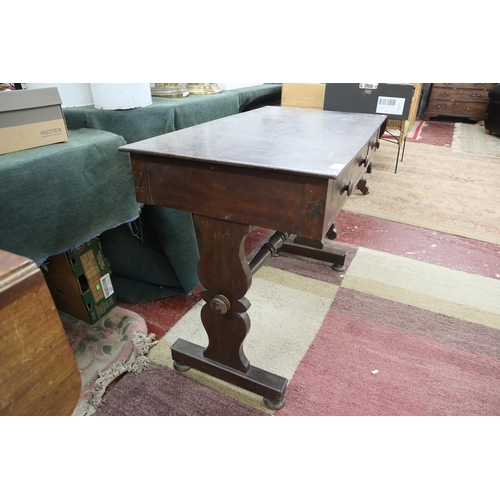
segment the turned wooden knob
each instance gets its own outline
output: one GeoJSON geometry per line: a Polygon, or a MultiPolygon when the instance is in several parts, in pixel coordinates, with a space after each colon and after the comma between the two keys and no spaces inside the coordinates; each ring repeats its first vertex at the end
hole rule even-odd
{"type": "Polygon", "coordinates": [[[210,302],[210,307],[213,312],[220,315],[224,315],[229,311],[230,307],[230,302],[228,298],[221,294],[216,294],[210,302]]]}

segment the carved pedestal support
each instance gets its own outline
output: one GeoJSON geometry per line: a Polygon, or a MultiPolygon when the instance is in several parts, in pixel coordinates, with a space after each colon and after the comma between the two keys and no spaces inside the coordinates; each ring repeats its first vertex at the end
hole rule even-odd
{"type": "Polygon", "coordinates": [[[203,216],[195,216],[195,222],[200,231],[202,240],[198,272],[200,281],[204,288],[200,297],[206,302],[201,311],[201,319],[209,339],[209,343],[206,349],[181,339],[171,347],[175,367],[180,370],[192,367],[263,396],[266,405],[273,409],[281,408],[285,404],[284,394],[287,383],[287,379],[252,366],[244,353],[243,343],[250,329],[250,319],[247,311],[251,304],[245,296],[251,285],[252,273],[244,252],[244,242],[251,226],[203,216]]]}

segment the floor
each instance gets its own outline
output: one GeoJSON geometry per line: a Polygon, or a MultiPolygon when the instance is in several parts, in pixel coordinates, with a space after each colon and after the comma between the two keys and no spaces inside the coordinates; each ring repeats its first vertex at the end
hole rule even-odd
{"type": "MultiPolygon", "coordinates": [[[[341,211],[336,222],[338,236],[335,243],[339,245],[355,245],[411,258],[492,278],[500,278],[500,265],[498,257],[498,246],[443,233],[348,212],[341,211]]],[[[145,319],[151,332],[159,339],[199,300],[198,295],[201,288],[195,290],[191,296],[181,296],[153,301],[145,304],[123,304],[124,307],[134,310],[145,319]]],[[[435,121],[430,121],[420,128],[419,142],[445,147],[451,147],[455,123],[435,121]]],[[[248,254],[266,240],[271,231],[256,228],[246,239],[246,249],[248,254]]],[[[408,141],[416,140],[409,137],[408,141]]]]}

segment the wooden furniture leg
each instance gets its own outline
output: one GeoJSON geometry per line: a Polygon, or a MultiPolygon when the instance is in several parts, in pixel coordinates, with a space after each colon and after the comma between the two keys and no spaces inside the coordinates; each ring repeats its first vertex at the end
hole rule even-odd
{"type": "Polygon", "coordinates": [[[244,242],[251,226],[218,219],[195,215],[195,222],[201,234],[200,257],[198,272],[200,281],[205,289],[201,293],[201,297],[205,302],[201,312],[201,319],[209,339],[208,348],[204,348],[182,339],[178,339],[171,348],[175,368],[180,371],[185,371],[191,367],[263,396],[265,404],[271,409],[280,409],[285,403],[284,394],[288,380],[284,378],[251,365],[244,352],[243,343],[250,328],[250,320],[247,311],[251,304],[245,296],[251,285],[252,272],[246,258],[244,250],[244,242]]]}
{"type": "MultiPolygon", "coordinates": [[[[281,248],[282,252],[299,255],[327,262],[332,263],[332,269],[339,272],[344,271],[346,267],[345,263],[347,252],[341,250],[329,248],[324,246],[323,240],[313,240],[297,236],[289,238],[281,248]]],[[[326,234],[326,237],[331,240],[337,239],[337,231],[334,224],[332,224],[326,234]]]]}
{"type": "Polygon", "coordinates": [[[363,195],[365,195],[369,193],[369,188],[366,180],[362,178],[362,179],[359,180],[356,186],[357,189],[360,190],[363,195]]]}
{"type": "Polygon", "coordinates": [[[283,245],[282,250],[284,252],[311,258],[327,262],[332,263],[332,269],[336,271],[344,271],[346,268],[345,261],[347,252],[329,248],[324,246],[322,241],[319,242],[322,245],[320,247],[316,246],[318,242],[313,240],[308,240],[298,237],[291,238],[283,245]]]}

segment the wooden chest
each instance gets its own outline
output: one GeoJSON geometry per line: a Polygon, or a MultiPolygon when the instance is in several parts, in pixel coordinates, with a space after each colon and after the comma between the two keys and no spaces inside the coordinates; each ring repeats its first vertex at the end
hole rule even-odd
{"type": "Polygon", "coordinates": [[[79,399],[81,388],[81,380],[80,373],[59,316],[41,271],[30,259],[0,250],[0,415],[23,416],[33,415],[44,416],[71,415],[79,399]]]}
{"type": "Polygon", "coordinates": [[[423,119],[428,120],[432,117],[445,116],[466,118],[476,121],[484,120],[489,101],[488,96],[488,90],[496,84],[493,83],[433,83],[426,109],[424,113],[423,119]]]}

